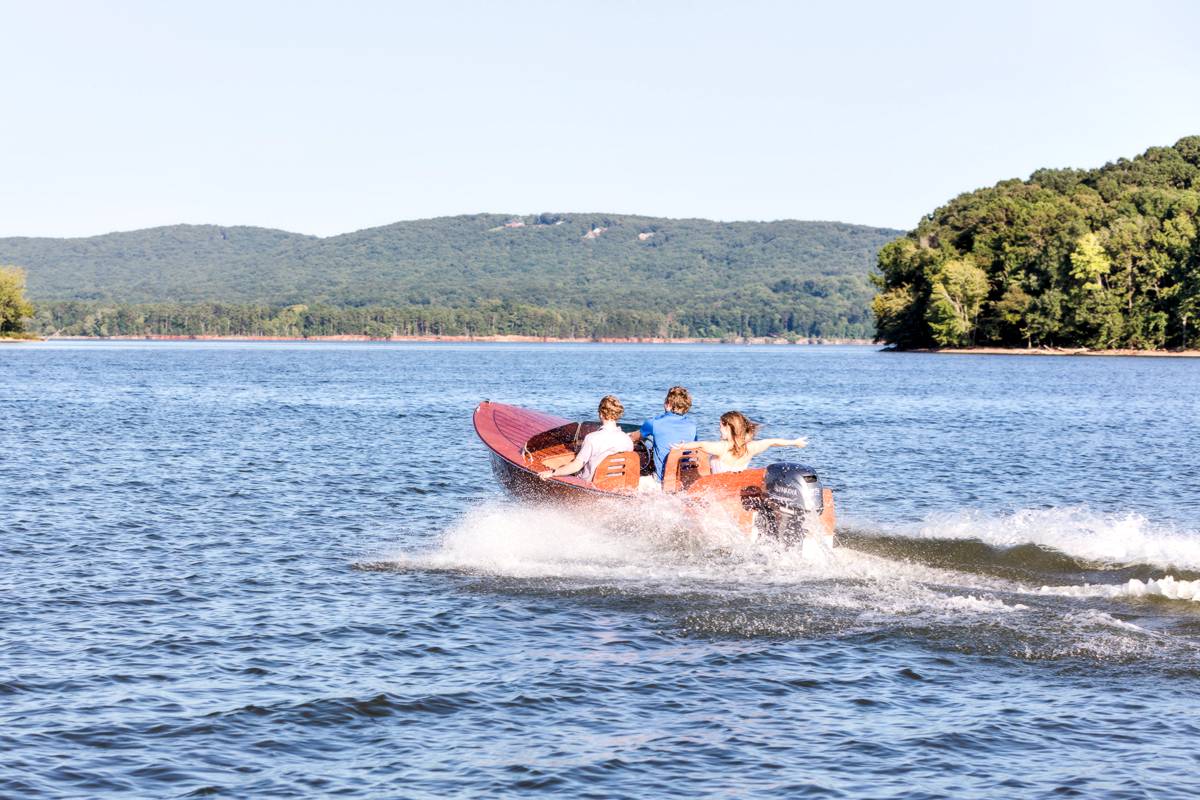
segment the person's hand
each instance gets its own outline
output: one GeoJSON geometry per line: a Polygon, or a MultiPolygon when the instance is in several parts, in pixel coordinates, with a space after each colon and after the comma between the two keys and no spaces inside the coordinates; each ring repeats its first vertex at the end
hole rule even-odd
{"type": "Polygon", "coordinates": [[[543,481],[547,480],[554,476],[554,470],[545,470],[539,473],[539,478],[543,481]]]}
{"type": "Polygon", "coordinates": [[[807,440],[803,437],[799,437],[792,442],[792,445],[799,448],[807,447],[807,440]]]}

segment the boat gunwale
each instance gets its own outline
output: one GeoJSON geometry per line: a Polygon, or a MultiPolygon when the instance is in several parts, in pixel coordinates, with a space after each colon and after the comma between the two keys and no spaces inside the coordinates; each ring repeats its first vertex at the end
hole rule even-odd
{"type": "MultiPolygon", "coordinates": [[[[510,465],[539,480],[539,474],[526,463],[519,462],[498,450],[484,435],[479,426],[479,418],[486,404],[494,419],[494,407],[500,406],[521,411],[530,411],[521,407],[485,400],[478,405],[473,415],[473,425],[478,438],[487,447],[494,457],[498,457],[510,465]]],[[[603,490],[596,487],[576,476],[571,476],[559,476],[546,480],[546,484],[572,488],[586,494],[602,497],[633,498],[638,494],[603,490]]],[[[570,419],[560,418],[563,424],[575,424],[570,419]]]]}

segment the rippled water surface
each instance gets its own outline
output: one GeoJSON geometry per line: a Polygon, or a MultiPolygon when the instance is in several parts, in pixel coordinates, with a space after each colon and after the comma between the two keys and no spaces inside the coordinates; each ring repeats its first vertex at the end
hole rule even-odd
{"type": "Polygon", "coordinates": [[[1194,797],[1200,790],[1200,410],[1200,361],[893,355],[867,348],[600,346],[47,343],[0,348],[0,797],[426,797],[539,794],[597,797],[1194,797]],[[651,499],[615,517],[521,506],[500,495],[470,418],[484,397],[586,418],[602,393],[618,392],[635,422],[656,411],[669,384],[691,386],[706,436],[722,411],[737,407],[763,422],[766,436],[808,435],[810,448],[777,456],[812,462],[838,494],[841,548],[821,560],[691,521],[668,499],[651,499]]]}

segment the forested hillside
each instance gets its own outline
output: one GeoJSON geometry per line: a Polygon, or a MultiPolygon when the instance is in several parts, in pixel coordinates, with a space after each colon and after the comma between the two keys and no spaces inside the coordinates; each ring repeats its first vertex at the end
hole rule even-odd
{"type": "Polygon", "coordinates": [[[873,303],[879,339],[902,348],[979,345],[1022,347],[1033,345],[1150,349],[1200,346],[1200,235],[1200,136],[1186,137],[1171,147],[1154,147],[1132,160],[1121,159],[1096,169],[1042,169],[1024,181],[1014,179],[957,197],[922,220],[916,229],[880,250],[877,284],[881,291],[873,303]]]}
{"type": "Polygon", "coordinates": [[[27,268],[29,296],[40,308],[37,324],[42,331],[97,333],[362,333],[364,324],[373,332],[421,333],[649,336],[795,335],[825,337],[871,336],[869,271],[879,247],[898,231],[826,222],[727,223],[599,214],[545,214],[525,217],[478,215],[405,222],[324,239],[249,227],[177,226],[78,239],[0,238],[0,261],[27,268]]]}

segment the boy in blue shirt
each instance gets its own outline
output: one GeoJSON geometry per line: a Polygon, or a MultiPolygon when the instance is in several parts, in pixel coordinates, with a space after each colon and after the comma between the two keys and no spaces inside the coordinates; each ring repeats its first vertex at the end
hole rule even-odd
{"type": "Polygon", "coordinates": [[[668,391],[664,404],[664,413],[645,421],[642,425],[640,431],[641,438],[652,451],[658,482],[663,480],[665,462],[673,445],[697,441],[697,426],[694,420],[688,415],[692,402],[689,391],[681,386],[674,386],[668,391]]]}

